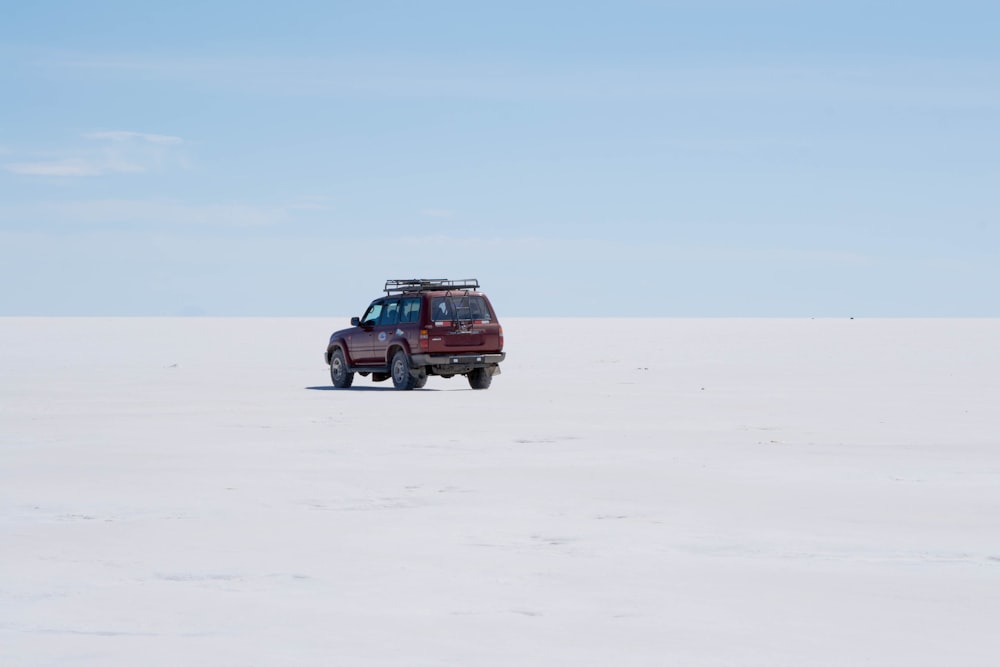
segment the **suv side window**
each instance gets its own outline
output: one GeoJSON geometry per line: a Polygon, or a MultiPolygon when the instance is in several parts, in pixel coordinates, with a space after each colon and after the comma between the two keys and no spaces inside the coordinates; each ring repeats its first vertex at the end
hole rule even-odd
{"type": "Polygon", "coordinates": [[[371,304],[361,319],[362,326],[374,326],[378,321],[382,311],[383,303],[378,301],[371,304]]]}
{"type": "Polygon", "coordinates": [[[384,302],[384,305],[379,322],[380,325],[393,325],[397,323],[399,314],[399,300],[392,300],[384,302]]]}
{"type": "Polygon", "coordinates": [[[402,300],[401,305],[401,309],[399,323],[415,322],[419,322],[420,307],[421,301],[421,297],[407,297],[402,300]]]}

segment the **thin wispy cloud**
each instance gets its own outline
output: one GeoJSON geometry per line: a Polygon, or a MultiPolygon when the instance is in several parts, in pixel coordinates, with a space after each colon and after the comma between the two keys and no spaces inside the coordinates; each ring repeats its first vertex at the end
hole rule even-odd
{"type": "Polygon", "coordinates": [[[137,76],[188,85],[220,87],[260,95],[486,99],[491,100],[665,100],[768,101],[778,95],[787,102],[810,103],[911,104],[936,108],[975,107],[1000,108],[1000,99],[990,84],[998,74],[995,63],[927,59],[905,63],[814,60],[795,64],[757,59],[738,64],[708,61],[697,65],[598,62],[569,65],[549,62],[524,63],[487,59],[459,63],[428,58],[261,58],[252,56],[155,58],[136,54],[84,55],[58,57],[40,63],[43,67],[131,78],[137,76]]]}
{"type": "Polygon", "coordinates": [[[94,162],[83,159],[65,159],[52,161],[32,162],[22,162],[5,164],[4,168],[8,171],[17,174],[33,176],[69,177],[96,176],[106,172],[105,167],[94,162]]]}
{"type": "Polygon", "coordinates": [[[27,160],[7,163],[2,166],[6,171],[20,175],[44,177],[94,177],[112,174],[130,174],[147,172],[163,163],[172,147],[183,143],[181,138],[169,135],[117,130],[119,131],[97,131],[84,134],[82,138],[95,145],[80,146],[66,151],[76,155],[37,160],[27,160]]]}
{"type": "Polygon", "coordinates": [[[6,218],[12,220],[25,217],[32,219],[52,221],[65,225],[92,228],[110,225],[188,227],[192,226],[237,227],[247,228],[276,226],[291,221],[290,207],[253,205],[236,202],[228,203],[195,204],[167,199],[123,199],[119,198],[38,204],[28,207],[0,207],[0,222],[6,218]]]}
{"type": "Polygon", "coordinates": [[[182,143],[182,139],[175,136],[129,131],[102,131],[88,133],[84,135],[85,138],[94,139],[105,139],[116,142],[140,141],[155,144],[178,144],[182,143]]]}
{"type": "Polygon", "coordinates": [[[448,219],[453,218],[456,214],[456,212],[452,210],[443,208],[429,208],[421,211],[421,216],[437,219],[448,219]]]}
{"type": "Polygon", "coordinates": [[[333,206],[329,197],[318,195],[316,196],[309,196],[299,197],[289,204],[288,208],[292,210],[303,211],[324,212],[333,210],[333,206]]]}
{"type": "Polygon", "coordinates": [[[443,235],[406,236],[393,242],[404,248],[434,248],[437,252],[462,257],[484,250],[519,261],[538,260],[555,257],[574,257],[584,262],[619,261],[650,264],[666,261],[681,263],[726,263],[769,264],[774,263],[852,265],[869,263],[875,260],[871,254],[815,248],[778,247],[772,248],[752,248],[731,246],[720,243],[716,245],[584,238],[546,238],[535,236],[509,237],[459,237],[443,235]]]}

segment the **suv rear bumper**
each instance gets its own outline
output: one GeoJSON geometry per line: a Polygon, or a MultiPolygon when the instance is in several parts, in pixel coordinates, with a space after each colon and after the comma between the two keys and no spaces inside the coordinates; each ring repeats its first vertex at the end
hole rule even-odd
{"type": "Polygon", "coordinates": [[[505,351],[500,353],[478,354],[465,353],[452,355],[428,354],[421,353],[411,355],[411,366],[416,367],[432,367],[434,371],[439,374],[452,370],[456,373],[466,372],[472,369],[496,366],[505,359],[505,351]]]}

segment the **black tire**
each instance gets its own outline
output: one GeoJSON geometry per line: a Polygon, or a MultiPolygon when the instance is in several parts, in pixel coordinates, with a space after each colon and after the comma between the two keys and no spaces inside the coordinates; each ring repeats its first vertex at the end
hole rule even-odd
{"type": "Polygon", "coordinates": [[[489,388],[492,380],[492,375],[489,368],[476,368],[467,375],[469,383],[472,389],[480,390],[489,388]]]}
{"type": "Polygon", "coordinates": [[[352,385],[354,378],[354,373],[349,371],[342,351],[338,348],[333,353],[330,360],[330,369],[331,379],[335,387],[343,389],[348,388],[352,385]]]}
{"type": "Polygon", "coordinates": [[[410,366],[407,354],[403,350],[399,350],[393,355],[390,368],[391,374],[394,387],[399,390],[410,390],[416,388],[416,381],[410,373],[410,366]]]}
{"type": "Polygon", "coordinates": [[[415,378],[414,388],[418,389],[423,387],[427,384],[428,375],[425,373],[415,378]]]}

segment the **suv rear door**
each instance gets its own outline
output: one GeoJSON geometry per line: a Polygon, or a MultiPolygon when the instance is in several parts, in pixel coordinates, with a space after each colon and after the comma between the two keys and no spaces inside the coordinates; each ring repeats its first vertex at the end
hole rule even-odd
{"type": "Polygon", "coordinates": [[[499,352],[502,348],[501,328],[487,299],[482,294],[460,294],[434,295],[429,300],[429,304],[433,326],[430,330],[429,349],[430,354],[448,354],[486,352],[499,352]]]}

